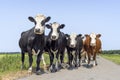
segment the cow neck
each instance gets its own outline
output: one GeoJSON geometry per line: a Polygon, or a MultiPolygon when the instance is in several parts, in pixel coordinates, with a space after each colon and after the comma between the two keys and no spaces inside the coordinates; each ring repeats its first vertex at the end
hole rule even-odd
{"type": "Polygon", "coordinates": [[[40,35],[39,34],[35,34],[35,41],[41,44],[43,43],[44,39],[44,33],[40,35]]]}
{"type": "Polygon", "coordinates": [[[58,44],[58,40],[52,40],[51,43],[51,49],[55,51],[56,49],[57,51],[58,44]]]}

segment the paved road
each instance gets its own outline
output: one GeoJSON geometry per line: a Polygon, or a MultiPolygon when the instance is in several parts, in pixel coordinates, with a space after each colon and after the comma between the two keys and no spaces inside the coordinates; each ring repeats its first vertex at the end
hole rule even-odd
{"type": "Polygon", "coordinates": [[[58,72],[54,73],[47,73],[40,75],[36,75],[34,74],[30,76],[19,79],[17,80],[120,80],[120,66],[113,63],[107,60],[100,57],[97,58],[98,62],[98,66],[90,68],[88,68],[83,64],[80,68],[71,70],[63,69],[58,72]]]}

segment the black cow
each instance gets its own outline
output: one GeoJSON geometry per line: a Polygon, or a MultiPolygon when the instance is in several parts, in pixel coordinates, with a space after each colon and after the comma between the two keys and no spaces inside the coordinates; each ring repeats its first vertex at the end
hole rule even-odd
{"type": "Polygon", "coordinates": [[[28,17],[28,19],[32,22],[34,22],[35,26],[31,29],[27,31],[21,33],[21,37],[19,41],[19,47],[20,45],[22,56],[21,54],[22,62],[22,69],[24,65],[24,62],[25,52],[28,52],[29,60],[29,67],[28,71],[31,72],[32,72],[32,67],[33,57],[32,59],[33,52],[35,52],[37,56],[36,65],[37,63],[36,72],[38,74],[40,74],[41,71],[39,66],[40,64],[41,56],[43,52],[45,44],[45,38],[44,40],[45,36],[44,38],[45,23],[49,21],[51,17],[45,17],[44,15],[40,14],[38,14],[35,18],[31,17],[28,17]]]}
{"type": "Polygon", "coordinates": [[[68,60],[69,67],[71,70],[72,66],[72,61],[75,67],[79,67],[80,65],[81,60],[80,62],[81,59],[81,50],[83,46],[83,43],[81,35],[82,36],[81,34],[77,35],[74,33],[73,33],[70,35],[66,34],[67,44],[68,60]]]}
{"type": "Polygon", "coordinates": [[[55,72],[59,70],[58,63],[59,60],[58,59],[60,54],[60,58],[61,64],[65,61],[63,61],[64,55],[64,53],[66,45],[66,38],[64,33],[59,30],[63,28],[64,28],[65,25],[63,24],[60,25],[59,23],[55,22],[51,24],[47,24],[46,27],[49,29],[51,29],[50,33],[49,33],[47,41],[48,41],[47,44],[48,42],[47,47],[49,49],[50,59],[50,66],[49,70],[52,72],[55,72]],[[53,60],[55,62],[55,66],[53,62],[53,60]]]}

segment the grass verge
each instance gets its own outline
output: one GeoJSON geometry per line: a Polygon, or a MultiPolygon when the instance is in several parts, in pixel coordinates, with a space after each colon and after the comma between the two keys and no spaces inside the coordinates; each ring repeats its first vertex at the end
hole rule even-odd
{"type": "Polygon", "coordinates": [[[120,54],[101,54],[102,57],[107,59],[119,65],[120,65],[120,54]]]}
{"type": "MultiPolygon", "coordinates": [[[[29,65],[29,60],[28,62],[29,58],[28,60],[28,54],[25,54],[25,60],[24,65],[25,63],[24,68],[21,72],[21,54],[0,54],[0,80],[13,80],[20,77],[27,76],[28,75],[27,72],[29,65]]],[[[33,64],[32,65],[34,70],[35,70],[36,64],[36,56],[33,56],[33,64]]],[[[48,54],[44,54],[46,64],[49,64],[49,58],[48,54]]],[[[43,65],[42,60],[40,65],[42,68],[43,65]]]]}

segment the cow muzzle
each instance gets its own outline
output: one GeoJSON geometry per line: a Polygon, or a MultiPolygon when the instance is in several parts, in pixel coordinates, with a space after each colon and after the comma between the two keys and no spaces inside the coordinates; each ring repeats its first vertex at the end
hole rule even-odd
{"type": "Polygon", "coordinates": [[[40,33],[40,29],[35,29],[36,34],[37,33],[40,33]]]}
{"type": "Polygon", "coordinates": [[[52,40],[57,40],[57,36],[53,35],[51,37],[52,40]]]}
{"type": "Polygon", "coordinates": [[[34,33],[37,34],[43,34],[45,32],[42,30],[38,29],[34,29],[34,33]]]}
{"type": "Polygon", "coordinates": [[[72,48],[75,48],[75,45],[74,44],[70,44],[71,49],[72,48]]]}
{"type": "Polygon", "coordinates": [[[94,43],[89,44],[94,47],[95,46],[97,45],[94,43]]]}

